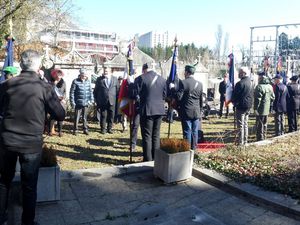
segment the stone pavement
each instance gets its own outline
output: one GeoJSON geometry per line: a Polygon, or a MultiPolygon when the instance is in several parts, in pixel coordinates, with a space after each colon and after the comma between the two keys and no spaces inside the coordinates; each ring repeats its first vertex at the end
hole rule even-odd
{"type": "MultiPolygon", "coordinates": [[[[188,182],[175,185],[165,185],[153,176],[153,163],[142,163],[121,167],[117,167],[106,169],[94,169],[64,172],[62,176],[61,189],[61,200],[56,203],[44,203],[38,205],[36,219],[43,225],[140,225],[190,225],[194,224],[213,225],[240,225],[244,224],[251,225],[295,225],[300,223],[294,219],[273,212],[257,204],[253,204],[230,193],[223,191],[200,180],[193,176],[188,182]]],[[[15,217],[20,219],[20,207],[14,205],[15,211],[15,217]]]]}

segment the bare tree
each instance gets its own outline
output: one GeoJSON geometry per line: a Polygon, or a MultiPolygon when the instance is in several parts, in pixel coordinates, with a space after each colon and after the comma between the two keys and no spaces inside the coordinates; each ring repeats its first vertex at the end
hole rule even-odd
{"type": "Polygon", "coordinates": [[[220,25],[219,24],[216,32],[215,35],[216,40],[215,51],[215,56],[219,63],[220,61],[221,52],[221,48],[223,33],[222,26],[220,25]]]}
{"type": "Polygon", "coordinates": [[[51,32],[54,38],[54,46],[58,45],[57,41],[59,30],[63,27],[68,27],[71,22],[72,14],[73,10],[75,10],[75,8],[72,2],[72,0],[50,0],[48,4],[49,9],[52,13],[53,17],[50,22],[49,26],[47,27],[51,32]]]}
{"type": "Polygon", "coordinates": [[[223,56],[222,54],[223,60],[226,60],[227,58],[228,53],[229,49],[228,44],[229,38],[229,34],[227,31],[224,38],[223,51],[223,56]]]}

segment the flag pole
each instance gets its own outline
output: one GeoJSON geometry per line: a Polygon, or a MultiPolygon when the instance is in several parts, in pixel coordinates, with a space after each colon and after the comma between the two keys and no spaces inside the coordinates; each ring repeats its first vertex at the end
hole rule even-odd
{"type": "MultiPolygon", "coordinates": [[[[134,108],[133,100],[130,100],[129,105],[129,124],[130,140],[130,146],[129,151],[130,149],[130,163],[132,163],[132,141],[133,137],[132,133],[133,127],[133,123],[132,118],[134,113],[133,113],[134,111],[133,106],[134,108]]],[[[131,41],[129,48],[127,56],[128,67],[128,76],[132,76],[134,75],[133,66],[133,48],[132,43],[131,41]]],[[[129,85],[128,83],[127,85],[129,85]]]]}
{"type": "MultiPolygon", "coordinates": [[[[174,41],[174,51],[172,61],[171,69],[169,79],[169,83],[174,83],[175,81],[175,77],[177,72],[176,65],[175,66],[176,62],[177,41],[177,36],[176,34],[174,41]]],[[[170,138],[171,124],[171,118],[173,115],[173,109],[172,105],[173,97],[171,93],[170,98],[170,100],[168,104],[168,109],[170,114],[170,118],[168,118],[168,138],[170,138]]],[[[169,87],[167,87],[169,91],[171,92],[171,90],[169,90],[169,87]]]]}

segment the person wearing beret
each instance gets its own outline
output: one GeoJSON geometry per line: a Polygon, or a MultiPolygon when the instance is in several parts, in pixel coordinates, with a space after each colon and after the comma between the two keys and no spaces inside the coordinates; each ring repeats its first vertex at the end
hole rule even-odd
{"type": "Polygon", "coordinates": [[[3,71],[5,75],[5,79],[7,80],[17,75],[18,71],[16,67],[10,66],[6,66],[8,67],[5,67],[3,71]]]}
{"type": "Polygon", "coordinates": [[[191,149],[195,150],[197,146],[198,138],[198,130],[201,125],[200,123],[201,115],[203,104],[203,87],[201,82],[197,81],[194,77],[195,67],[191,65],[186,65],[184,75],[185,79],[180,81],[178,90],[177,94],[177,98],[179,103],[179,115],[181,118],[182,128],[183,134],[183,138],[188,140],[191,145],[191,149]]]}
{"type": "Polygon", "coordinates": [[[289,132],[297,131],[297,122],[298,124],[297,115],[298,110],[299,112],[300,102],[300,84],[297,83],[298,79],[298,76],[295,75],[290,78],[291,82],[287,87],[288,91],[287,104],[287,112],[288,120],[289,132]]]}
{"type": "Polygon", "coordinates": [[[284,133],[284,115],[287,111],[287,102],[286,102],[288,95],[288,90],[285,84],[283,84],[283,79],[281,75],[278,74],[274,77],[275,81],[275,91],[274,89],[275,95],[275,99],[273,103],[273,109],[275,112],[275,135],[278,136],[283,135],[284,133]]]}
{"type": "Polygon", "coordinates": [[[267,121],[270,110],[271,105],[275,97],[273,90],[273,88],[270,83],[268,78],[263,71],[262,73],[259,73],[258,84],[255,88],[254,93],[254,110],[256,117],[256,137],[257,141],[264,140],[267,138],[267,121]]]}
{"type": "Polygon", "coordinates": [[[247,144],[248,140],[248,121],[251,107],[252,107],[253,94],[250,76],[249,78],[250,73],[249,69],[246,67],[241,67],[239,70],[239,75],[240,81],[236,84],[233,92],[232,99],[233,104],[236,109],[236,121],[238,132],[238,136],[239,138],[238,143],[239,145],[243,145],[247,144]]]}

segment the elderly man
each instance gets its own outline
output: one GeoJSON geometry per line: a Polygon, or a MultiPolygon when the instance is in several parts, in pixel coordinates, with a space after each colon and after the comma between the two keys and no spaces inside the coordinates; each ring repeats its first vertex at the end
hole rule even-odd
{"type": "Polygon", "coordinates": [[[262,72],[257,75],[259,75],[258,84],[255,89],[254,94],[254,109],[256,116],[256,137],[257,141],[264,140],[266,139],[267,131],[267,122],[268,116],[270,112],[270,107],[275,97],[272,86],[271,85],[269,79],[265,74],[266,73],[262,72]]]}
{"type": "Polygon", "coordinates": [[[51,116],[57,120],[64,120],[65,112],[53,88],[48,84],[40,79],[38,72],[41,64],[41,56],[35,51],[31,50],[27,50],[21,54],[21,64],[22,72],[18,77],[8,80],[1,85],[0,90],[0,110],[3,114],[0,138],[1,149],[4,160],[3,166],[1,170],[0,185],[0,224],[5,224],[7,218],[8,198],[10,185],[15,173],[16,162],[18,157],[21,167],[22,205],[23,209],[22,218],[22,225],[35,225],[39,223],[34,222],[37,190],[37,182],[42,150],[45,113],[50,113],[51,116]]]}
{"type": "MultiPolygon", "coordinates": [[[[179,102],[179,115],[181,118],[182,128],[183,134],[183,138],[188,140],[191,145],[191,149],[195,150],[197,146],[198,138],[198,131],[199,125],[199,120],[201,117],[201,113],[203,105],[202,93],[203,91],[202,83],[198,81],[194,78],[195,67],[191,65],[186,65],[184,73],[185,79],[179,82],[179,88],[177,94],[177,98],[179,102]]],[[[169,86],[172,87],[172,84],[169,86]]]]}
{"type": "Polygon", "coordinates": [[[119,88],[119,82],[117,78],[115,77],[109,72],[107,67],[104,67],[102,76],[98,77],[96,81],[94,92],[94,96],[97,106],[97,108],[100,112],[100,129],[102,134],[106,134],[106,131],[111,134],[113,133],[112,129],[113,125],[115,110],[116,102],[116,98],[119,88]]]}
{"type": "Polygon", "coordinates": [[[251,80],[249,76],[250,73],[247,67],[241,67],[239,70],[239,76],[240,80],[235,86],[232,98],[232,101],[236,110],[236,120],[238,131],[238,136],[239,138],[238,143],[239,145],[243,145],[247,144],[248,140],[248,122],[250,111],[252,104],[253,94],[251,86],[251,80]]]}
{"type": "Polygon", "coordinates": [[[87,135],[89,134],[88,129],[87,117],[88,111],[88,106],[92,104],[94,100],[90,81],[89,81],[86,73],[86,69],[82,68],[79,71],[79,75],[77,79],[73,80],[70,91],[70,99],[71,107],[75,109],[74,125],[73,134],[73,135],[77,135],[78,129],[78,125],[81,114],[82,115],[83,121],[83,133],[87,135]]]}

